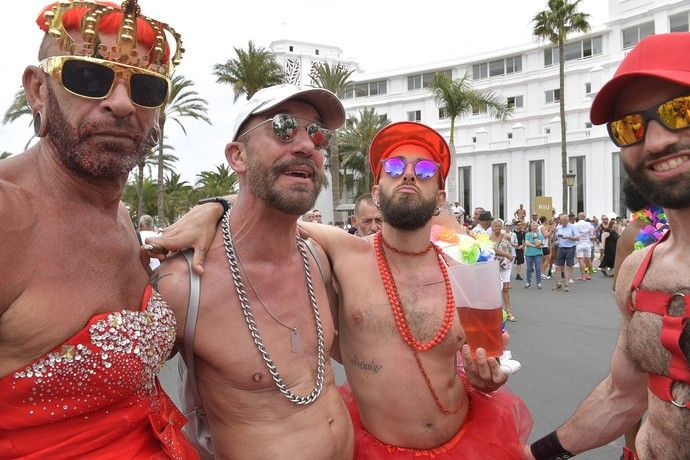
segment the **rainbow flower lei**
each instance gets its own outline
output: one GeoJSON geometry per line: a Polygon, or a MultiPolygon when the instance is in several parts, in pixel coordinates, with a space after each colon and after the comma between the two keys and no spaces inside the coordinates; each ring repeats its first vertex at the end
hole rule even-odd
{"type": "Polygon", "coordinates": [[[659,206],[653,205],[632,213],[633,220],[638,219],[649,224],[642,228],[636,237],[634,244],[634,249],[638,250],[657,242],[669,229],[667,219],[663,208],[659,206]]]}

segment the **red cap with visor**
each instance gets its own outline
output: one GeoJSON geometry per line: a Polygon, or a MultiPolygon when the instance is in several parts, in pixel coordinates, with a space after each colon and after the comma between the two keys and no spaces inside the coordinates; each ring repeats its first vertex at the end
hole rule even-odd
{"type": "Polygon", "coordinates": [[[380,174],[382,169],[381,160],[386,158],[399,147],[407,145],[415,145],[423,148],[435,161],[441,165],[440,184],[442,189],[445,185],[445,180],[448,174],[450,166],[450,149],[444,138],[435,130],[421,123],[404,121],[390,124],[378,132],[371,143],[369,154],[370,165],[375,179],[375,183],[379,182],[380,174]]]}
{"type": "Polygon", "coordinates": [[[642,40],[632,49],[621,63],[612,79],[603,86],[593,101],[590,113],[592,124],[603,124],[613,120],[616,102],[620,93],[631,80],[641,77],[652,77],[683,85],[690,86],[690,33],[679,33],[655,34],[642,40]]]}

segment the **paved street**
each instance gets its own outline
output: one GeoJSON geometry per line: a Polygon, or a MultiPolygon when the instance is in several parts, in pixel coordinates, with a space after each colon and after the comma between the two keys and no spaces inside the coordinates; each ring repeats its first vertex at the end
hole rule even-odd
{"type": "MultiPolygon", "coordinates": [[[[511,339],[509,346],[515,359],[521,361],[522,369],[510,379],[510,388],[524,399],[533,416],[534,424],[531,440],[535,440],[551,431],[572,414],[577,406],[608,373],[611,355],[618,335],[619,315],[611,288],[612,278],[605,278],[599,273],[594,273],[592,281],[571,283],[571,292],[552,291],[553,279],[544,281],[543,290],[537,290],[534,280],[531,289],[524,289],[524,281],[513,281],[511,299],[514,313],[518,316],[518,322],[509,324],[511,339]]],[[[609,445],[577,457],[584,459],[619,459],[623,443],[622,438],[609,445]]]]}
{"type": "MultiPolygon", "coordinates": [[[[525,290],[521,281],[514,281],[511,297],[514,312],[519,318],[518,322],[509,324],[511,339],[509,346],[515,358],[522,363],[522,369],[510,379],[509,387],[524,399],[534,418],[534,425],[531,441],[545,435],[572,414],[577,406],[602,379],[608,372],[611,354],[618,334],[618,312],[611,289],[611,278],[605,278],[599,273],[595,273],[592,281],[572,283],[570,292],[550,291],[554,280],[544,280],[543,290],[537,290],[534,281],[532,288],[525,290]]],[[[610,445],[576,457],[580,459],[598,460],[619,459],[623,443],[621,438],[610,445]]],[[[163,385],[170,389],[175,380],[172,369],[176,369],[176,362],[170,361],[162,373],[163,385]]],[[[344,381],[343,368],[336,363],[334,367],[338,384],[344,381]]]]}

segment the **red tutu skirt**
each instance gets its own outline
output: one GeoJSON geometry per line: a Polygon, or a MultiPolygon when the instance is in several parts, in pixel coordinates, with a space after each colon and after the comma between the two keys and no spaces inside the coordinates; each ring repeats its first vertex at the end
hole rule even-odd
{"type": "Polygon", "coordinates": [[[469,408],[466,420],[456,435],[444,444],[434,448],[421,450],[394,446],[383,443],[366,431],[362,423],[357,405],[348,384],[341,386],[339,390],[350,412],[355,430],[355,449],[354,458],[360,460],[403,459],[420,460],[420,458],[478,460],[494,459],[509,460],[520,460],[524,458],[523,447],[527,440],[532,427],[532,418],[523,401],[504,387],[489,394],[479,392],[466,383],[469,396],[469,408]]]}

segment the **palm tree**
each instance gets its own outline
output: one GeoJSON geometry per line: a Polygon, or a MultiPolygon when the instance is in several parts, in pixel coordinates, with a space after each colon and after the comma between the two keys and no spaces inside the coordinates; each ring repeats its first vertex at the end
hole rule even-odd
{"type": "MultiPolygon", "coordinates": [[[[313,86],[326,89],[336,94],[341,93],[350,82],[350,77],[355,69],[350,70],[340,63],[332,65],[328,63],[317,63],[313,68],[313,72],[311,78],[313,86]]],[[[339,178],[340,174],[340,166],[337,137],[328,149],[328,159],[333,206],[334,209],[339,205],[341,195],[339,178]]]]}
{"type": "Polygon", "coordinates": [[[228,83],[232,85],[234,94],[234,101],[237,101],[240,95],[245,94],[249,100],[258,90],[285,82],[285,73],[272,52],[262,47],[256,48],[254,42],[250,40],[246,51],[240,48],[234,48],[237,58],[228,60],[223,64],[214,65],[213,72],[217,77],[217,83],[228,83]]]}
{"type": "Polygon", "coordinates": [[[183,118],[191,118],[197,120],[202,120],[211,125],[211,122],[207,115],[207,107],[208,103],[205,99],[201,98],[193,88],[194,83],[181,75],[176,75],[172,77],[171,93],[170,98],[166,105],[160,109],[159,120],[160,135],[158,146],[158,215],[158,225],[164,225],[165,209],[165,183],[164,178],[166,157],[164,153],[165,127],[167,121],[173,121],[177,123],[185,135],[187,135],[186,130],[181,120],[183,118]]]}
{"type": "Polygon", "coordinates": [[[564,44],[569,33],[578,32],[587,32],[590,28],[588,21],[590,14],[578,12],[577,8],[581,0],[576,0],[571,3],[567,0],[548,0],[548,9],[537,13],[532,20],[534,24],[533,35],[540,39],[549,40],[552,45],[558,46],[559,54],[559,107],[561,134],[561,153],[563,212],[567,213],[567,190],[566,176],[568,172],[567,166],[566,133],[564,79],[564,44]]]}
{"type": "Polygon", "coordinates": [[[203,171],[197,175],[198,178],[197,183],[198,189],[202,197],[206,197],[226,195],[229,193],[237,191],[238,184],[236,174],[225,164],[217,165],[215,171],[203,171]]]}
{"type": "Polygon", "coordinates": [[[472,87],[471,82],[471,76],[467,73],[461,78],[454,80],[444,73],[436,73],[428,87],[428,89],[433,95],[439,107],[444,107],[450,121],[450,130],[449,143],[451,154],[451,164],[450,169],[451,179],[447,181],[448,187],[448,195],[452,197],[451,201],[457,199],[454,162],[455,150],[454,144],[456,119],[475,110],[487,111],[493,115],[496,119],[503,120],[509,115],[510,108],[492,92],[487,90],[479,90],[472,87]]]}
{"type": "Polygon", "coordinates": [[[181,180],[181,175],[171,171],[165,180],[166,198],[166,217],[169,222],[174,221],[191,207],[196,200],[192,200],[191,196],[194,188],[186,181],[181,180]]]}
{"type": "MultiPolygon", "coordinates": [[[[148,171],[148,178],[152,178],[152,167],[159,167],[160,155],[152,148],[150,148],[138,164],[138,169],[136,174],[137,180],[137,185],[136,189],[139,199],[135,214],[137,221],[143,214],[143,203],[144,171],[145,167],[148,171]]],[[[165,153],[163,156],[163,172],[174,172],[174,163],[178,161],[178,158],[174,155],[165,153]]],[[[165,144],[163,146],[163,150],[175,149],[171,145],[165,144]]]]}
{"type": "MultiPolygon", "coordinates": [[[[28,115],[30,119],[29,126],[33,126],[33,121],[32,112],[27,100],[26,95],[22,87],[16,93],[12,103],[5,113],[3,119],[3,124],[10,123],[26,115],[28,115]]],[[[27,142],[24,149],[28,149],[31,142],[36,136],[32,135],[27,142]]]]}
{"type": "Polygon", "coordinates": [[[12,153],[11,153],[7,151],[4,151],[0,153],[0,160],[2,160],[10,157],[11,155],[12,157],[12,153]]]}
{"type": "Polygon", "coordinates": [[[381,115],[377,114],[374,108],[365,108],[359,112],[358,117],[350,117],[347,121],[345,127],[339,134],[340,151],[342,156],[341,164],[343,168],[353,171],[361,175],[364,180],[364,191],[371,191],[372,175],[368,157],[370,144],[377,133],[390,122],[386,115],[381,115]]]}

